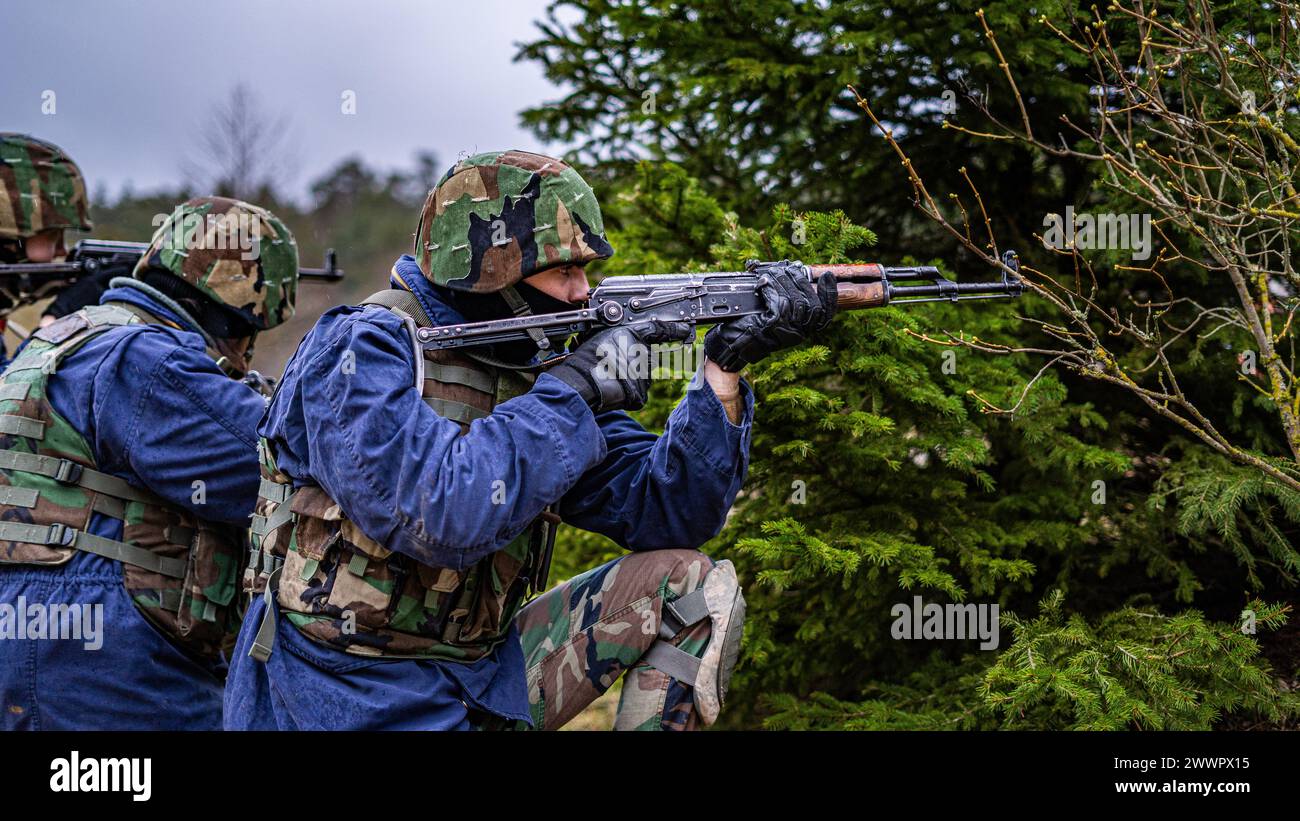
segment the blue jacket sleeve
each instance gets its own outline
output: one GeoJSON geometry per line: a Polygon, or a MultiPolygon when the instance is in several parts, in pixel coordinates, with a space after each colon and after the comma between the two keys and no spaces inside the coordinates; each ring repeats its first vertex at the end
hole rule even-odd
{"type": "Polygon", "coordinates": [[[114,352],[102,360],[95,374],[92,407],[96,432],[94,445],[101,465],[110,472],[133,478],[161,497],[208,520],[246,526],[255,503],[259,479],[256,449],[256,429],[266,403],[259,393],[222,373],[204,350],[180,342],[172,332],[150,328],[126,333],[114,352]]]}
{"type": "Polygon", "coordinates": [[[602,463],[586,473],[561,501],[560,514],[567,523],[608,536],[621,546],[633,551],[672,548],[697,548],[719,532],[746,475],[754,396],[742,381],[745,410],[741,425],[732,424],[707,381],[698,388],[690,391],[671,413],[663,436],[653,435],[623,412],[604,413],[597,417],[608,453],[602,463]]]}
{"type": "MultiPolygon", "coordinates": [[[[302,407],[294,412],[307,422],[306,445],[311,475],[363,531],[385,547],[432,565],[464,569],[521,533],[546,505],[559,497],[605,455],[605,444],[591,412],[574,389],[543,373],[529,393],[499,404],[489,416],[473,421],[469,433],[461,437],[459,424],[435,414],[414,386],[414,355],[407,331],[396,317],[382,309],[371,308],[340,319],[308,355],[295,379],[302,407]]],[[[280,414],[278,394],[269,416],[280,414]]]]}

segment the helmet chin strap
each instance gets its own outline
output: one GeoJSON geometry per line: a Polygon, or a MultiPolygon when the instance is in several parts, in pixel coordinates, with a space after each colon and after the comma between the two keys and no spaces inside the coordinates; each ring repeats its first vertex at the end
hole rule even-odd
{"type": "MultiPolygon", "coordinates": [[[[486,352],[482,349],[475,350],[469,349],[463,350],[462,354],[481,363],[492,367],[525,372],[534,372],[542,370],[562,360],[568,354],[561,348],[557,350],[557,344],[563,346],[563,339],[549,338],[539,327],[526,330],[530,340],[536,348],[536,356],[540,361],[536,364],[519,364],[513,355],[507,359],[486,352]]],[[[514,285],[489,294],[462,294],[477,299],[499,296],[515,317],[535,315],[532,305],[514,285]]],[[[497,318],[501,317],[499,304],[494,299],[489,308],[489,303],[462,304],[458,306],[469,321],[480,321],[487,318],[497,318]]],[[[536,300],[540,300],[541,310],[562,310],[570,306],[537,290],[536,300]],[[548,301],[556,303],[553,309],[548,301]]],[[[511,343],[524,347],[525,343],[511,343]]]]}
{"type": "MultiPolygon", "coordinates": [[[[516,317],[531,315],[532,311],[526,300],[522,297],[514,286],[510,286],[498,291],[516,317]]],[[[544,360],[554,353],[552,344],[540,328],[528,328],[527,332],[533,343],[537,346],[540,358],[544,360]]]]}
{"type": "Polygon", "coordinates": [[[217,356],[213,357],[218,368],[229,377],[236,379],[243,379],[249,372],[254,349],[254,343],[252,339],[242,352],[236,350],[234,346],[228,343],[235,341],[218,338],[216,346],[211,349],[217,356]]]}

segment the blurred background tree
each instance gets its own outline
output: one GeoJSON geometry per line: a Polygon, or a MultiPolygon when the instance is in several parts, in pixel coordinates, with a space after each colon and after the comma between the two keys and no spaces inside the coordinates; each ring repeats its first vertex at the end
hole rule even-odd
{"type": "Polygon", "coordinates": [[[275,200],[293,175],[296,167],[290,118],[284,114],[273,114],[265,108],[250,84],[240,81],[232,87],[227,98],[211,108],[207,120],[200,126],[195,142],[199,153],[185,162],[183,173],[191,189],[253,202],[275,200]]]}

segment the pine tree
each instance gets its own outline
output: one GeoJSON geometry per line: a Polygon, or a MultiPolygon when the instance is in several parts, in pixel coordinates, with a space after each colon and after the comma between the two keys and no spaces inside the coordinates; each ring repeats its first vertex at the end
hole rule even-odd
{"type": "MultiPolygon", "coordinates": [[[[1237,490],[1198,486],[1221,464],[1188,441],[1175,469],[1155,474],[1124,445],[1132,420],[1107,418],[1049,374],[1035,383],[1014,418],[982,414],[971,390],[1002,400],[1018,393],[1037,366],[1016,357],[985,357],[931,343],[948,326],[994,341],[1022,332],[1006,302],[882,309],[841,315],[819,342],[784,352],[748,370],[757,401],[750,476],[725,530],[705,550],[737,562],[751,603],[743,663],[734,681],[726,726],[893,728],[1040,727],[1206,727],[1225,714],[1243,712],[1277,722],[1297,713],[1294,698],[1280,691],[1254,637],[1239,633],[1238,611],[1253,609],[1261,633],[1284,624],[1286,607],[1240,599],[1227,619],[1215,621],[1185,607],[1207,583],[1202,570],[1223,571],[1222,560],[1191,555],[1206,522],[1238,518],[1239,561],[1229,563],[1245,590],[1254,580],[1257,529],[1278,528],[1243,511],[1295,503],[1241,477],[1237,490]],[[935,603],[997,603],[1006,614],[1008,646],[981,652],[975,642],[910,642],[891,639],[891,607],[918,594],[935,603]],[[1202,499],[1203,509],[1181,501],[1190,494],[1202,499]]],[[[616,255],[603,274],[688,269],[736,270],[749,258],[842,262],[872,256],[876,235],[838,213],[797,212],[778,205],[760,230],[742,225],[677,166],[644,163],[610,210],[616,255]]],[[[568,532],[561,541],[558,577],[619,554],[616,547],[597,536],[568,532]]],[[[640,420],[652,428],[663,426],[685,383],[660,382],[640,420]]],[[[1264,561],[1291,560],[1280,542],[1264,561]]]]}

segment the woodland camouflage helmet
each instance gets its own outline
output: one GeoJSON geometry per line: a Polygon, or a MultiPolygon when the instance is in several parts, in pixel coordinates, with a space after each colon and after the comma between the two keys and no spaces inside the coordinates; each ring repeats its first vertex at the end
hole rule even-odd
{"type": "Polygon", "coordinates": [[[217,302],[229,307],[259,330],[268,330],[291,318],[294,312],[299,263],[296,241],[284,223],[266,209],[238,200],[221,197],[199,197],[177,206],[157,231],[132,274],[137,280],[147,268],[167,270],[217,302]]]}
{"type": "Polygon", "coordinates": [[[25,135],[14,133],[0,133],[0,239],[24,239],[46,230],[76,229],[89,232],[93,227],[88,212],[88,204],[84,179],[77,165],[57,146],[25,135]]]}
{"type": "Polygon", "coordinates": [[[594,192],[576,170],[557,158],[519,151],[481,153],[461,160],[448,171],[428,195],[416,234],[414,254],[424,275],[433,282],[455,290],[482,293],[501,292],[540,270],[569,264],[582,264],[610,257],[614,253],[605,236],[602,215],[594,192]]]}

